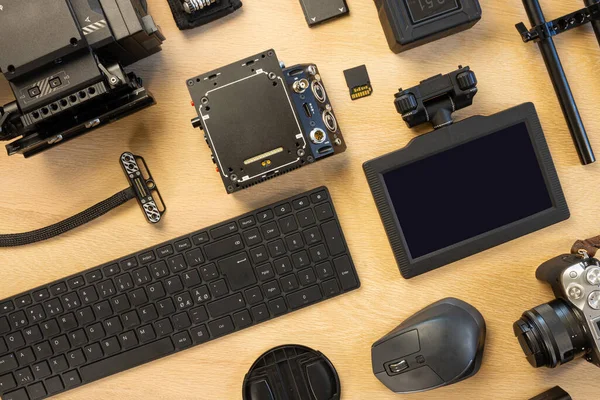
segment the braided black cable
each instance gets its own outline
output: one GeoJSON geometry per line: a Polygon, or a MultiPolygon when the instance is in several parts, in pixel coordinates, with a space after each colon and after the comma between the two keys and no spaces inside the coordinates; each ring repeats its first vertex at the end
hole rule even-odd
{"type": "Polygon", "coordinates": [[[0,234],[0,247],[11,247],[20,246],[46,240],[64,233],[87,223],[103,215],[130,200],[136,196],[133,188],[128,188],[97,204],[65,220],[47,227],[24,233],[8,234],[0,234]]]}

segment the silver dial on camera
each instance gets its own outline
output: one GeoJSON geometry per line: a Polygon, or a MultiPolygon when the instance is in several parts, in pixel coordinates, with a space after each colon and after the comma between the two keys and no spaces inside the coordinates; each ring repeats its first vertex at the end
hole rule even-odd
{"type": "Polygon", "coordinates": [[[584,288],[580,285],[576,284],[572,284],[568,289],[567,292],[569,297],[573,300],[579,300],[583,298],[584,294],[584,288]]]}
{"type": "Polygon", "coordinates": [[[600,291],[593,291],[588,297],[588,305],[592,308],[596,310],[600,310],[600,291]]]}
{"type": "Polygon", "coordinates": [[[595,266],[594,267],[590,267],[586,272],[586,278],[589,284],[592,285],[596,286],[600,285],[600,268],[595,266]]]}

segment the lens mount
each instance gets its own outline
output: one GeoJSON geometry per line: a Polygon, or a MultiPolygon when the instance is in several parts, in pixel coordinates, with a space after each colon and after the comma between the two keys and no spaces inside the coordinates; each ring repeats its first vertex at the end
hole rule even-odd
{"type": "Polygon", "coordinates": [[[513,330],[530,364],[536,368],[544,366],[554,368],[586,354],[591,350],[589,339],[586,334],[587,331],[583,325],[576,309],[563,299],[557,299],[548,303],[540,305],[523,313],[522,317],[514,323],[513,330]]]}

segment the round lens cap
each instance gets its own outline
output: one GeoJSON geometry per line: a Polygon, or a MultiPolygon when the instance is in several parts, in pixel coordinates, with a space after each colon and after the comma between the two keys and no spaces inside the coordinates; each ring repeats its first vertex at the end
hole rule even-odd
{"type": "Polygon", "coordinates": [[[245,377],[243,385],[243,400],[283,400],[291,398],[296,398],[316,400],[339,400],[341,395],[341,389],[339,377],[332,363],[322,353],[300,345],[283,345],[267,351],[256,360],[245,377]]]}

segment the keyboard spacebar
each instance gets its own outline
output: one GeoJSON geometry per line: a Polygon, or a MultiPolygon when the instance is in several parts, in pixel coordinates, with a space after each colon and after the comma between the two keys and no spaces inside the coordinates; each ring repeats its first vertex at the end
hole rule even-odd
{"type": "Polygon", "coordinates": [[[167,337],[162,339],[108,358],[85,366],[80,369],[81,376],[84,382],[94,381],[139,365],[170,354],[175,350],[171,339],[167,337]]]}

